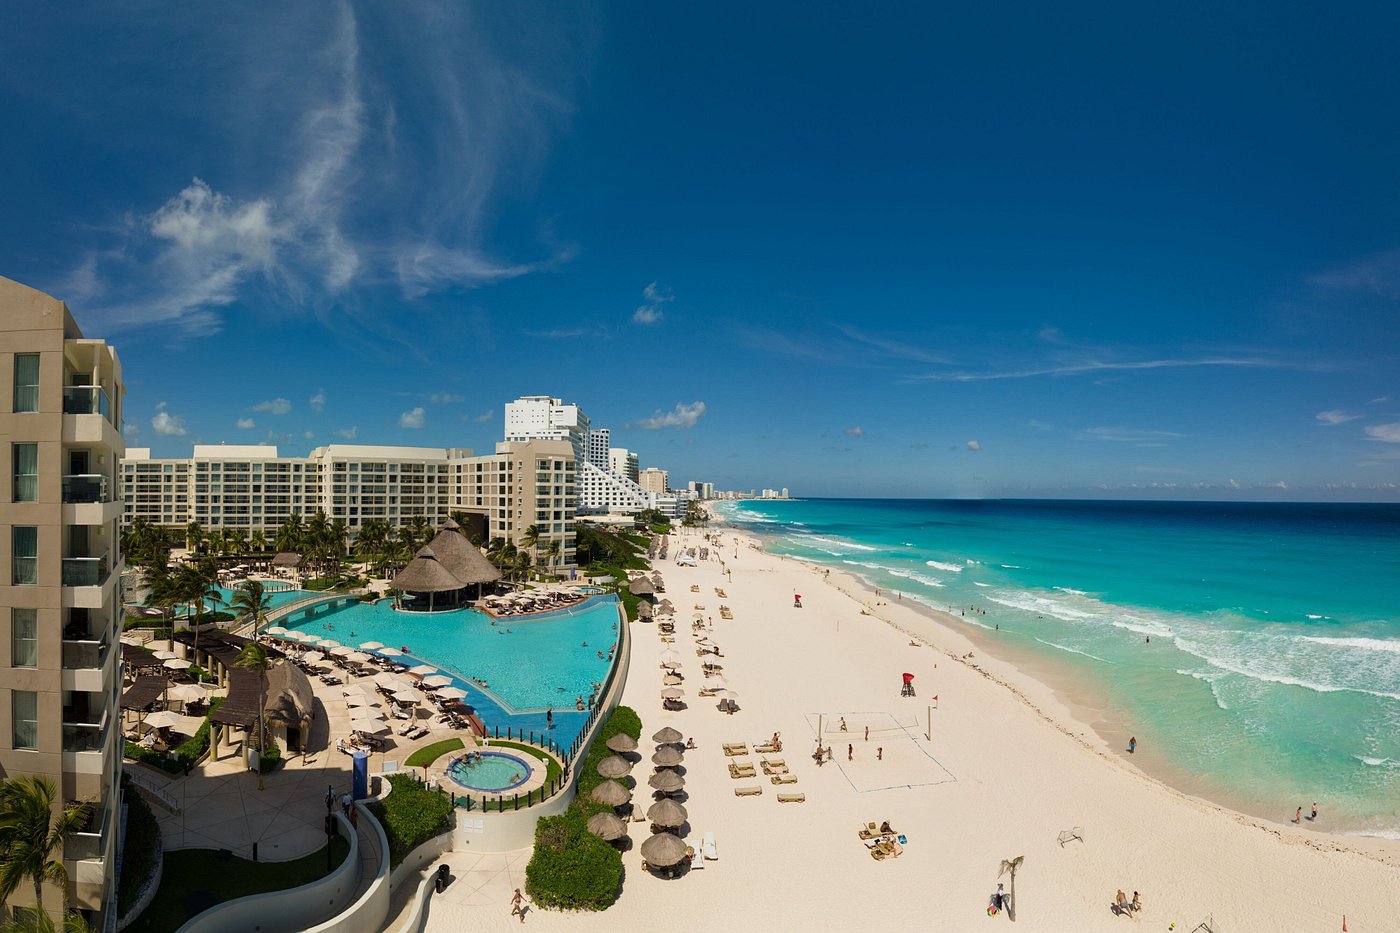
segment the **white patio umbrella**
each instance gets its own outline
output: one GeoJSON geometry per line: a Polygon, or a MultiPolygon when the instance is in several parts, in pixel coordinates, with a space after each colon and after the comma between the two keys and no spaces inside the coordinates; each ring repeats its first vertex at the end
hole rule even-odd
{"type": "Polygon", "coordinates": [[[379,650],[380,654],[387,656],[394,657],[400,656],[404,653],[397,648],[389,647],[384,647],[379,650]]]}
{"type": "Polygon", "coordinates": [[[710,677],[706,678],[705,682],[707,686],[713,689],[721,689],[727,686],[727,680],[721,675],[715,675],[710,677]]]}
{"type": "Polygon", "coordinates": [[[342,657],[346,657],[355,652],[354,649],[346,646],[338,646],[333,648],[330,652],[331,656],[342,657]]]}
{"type": "Polygon", "coordinates": [[[660,656],[660,660],[664,662],[671,661],[676,661],[680,660],[680,655],[675,651],[669,648],[661,652],[660,656]]]}
{"type": "Polygon", "coordinates": [[[326,638],[322,638],[318,640],[320,645],[324,648],[332,649],[341,647],[341,643],[335,640],[326,638]]]}
{"type": "Polygon", "coordinates": [[[311,650],[303,653],[301,657],[302,661],[309,664],[313,664],[323,660],[324,655],[321,651],[311,650]]]}
{"type": "Polygon", "coordinates": [[[283,636],[288,635],[289,630],[282,626],[273,626],[265,629],[265,633],[274,635],[283,636]]]}
{"type": "Polygon", "coordinates": [[[732,700],[737,699],[738,693],[732,689],[724,688],[714,690],[714,696],[719,699],[725,699],[732,700]]]}
{"type": "Polygon", "coordinates": [[[449,686],[439,690],[435,693],[439,698],[452,699],[462,699],[467,696],[467,692],[459,688],[449,686]]]}
{"type": "Polygon", "coordinates": [[[383,673],[376,676],[373,681],[376,686],[393,690],[407,685],[406,681],[402,678],[395,674],[389,673],[383,673]]]}
{"type": "Polygon", "coordinates": [[[342,695],[348,697],[354,695],[364,696],[372,698],[372,695],[361,685],[353,684],[343,687],[342,691],[342,695]]]}
{"type": "Polygon", "coordinates": [[[422,677],[430,676],[437,673],[437,668],[425,665],[420,665],[409,669],[408,673],[422,677]]]}
{"type": "Polygon", "coordinates": [[[422,683],[425,687],[437,688],[450,686],[452,682],[449,676],[437,674],[423,678],[422,683]]]}
{"type": "Polygon", "coordinates": [[[351,722],[350,729],[355,732],[363,733],[369,735],[377,735],[386,733],[390,731],[389,726],[384,722],[379,720],[361,719],[356,719],[351,722]]]}
{"type": "Polygon", "coordinates": [[[168,669],[175,670],[186,670],[192,666],[192,662],[184,659],[176,658],[171,658],[163,661],[163,666],[168,669]]]}
{"type": "Polygon", "coordinates": [[[360,650],[369,651],[380,649],[384,647],[383,643],[376,641],[368,641],[359,645],[360,650]]]}
{"type": "Polygon", "coordinates": [[[197,684],[181,684],[168,687],[166,693],[169,698],[182,702],[196,702],[206,699],[209,694],[197,684]]]}
{"type": "Polygon", "coordinates": [[[370,661],[370,656],[363,652],[356,651],[345,656],[347,661],[358,664],[362,664],[370,661]]]}
{"type": "Polygon", "coordinates": [[[361,708],[379,706],[378,701],[373,698],[360,694],[351,694],[343,698],[348,708],[361,708]]]}
{"type": "Polygon", "coordinates": [[[666,661],[661,664],[661,667],[669,670],[673,670],[680,667],[679,661],[666,661]]]}
{"type": "Polygon", "coordinates": [[[170,728],[180,724],[183,718],[173,712],[167,711],[156,711],[145,717],[144,723],[147,727],[153,729],[170,728]]]}
{"type": "Polygon", "coordinates": [[[166,650],[158,650],[151,653],[155,658],[163,661],[176,658],[177,656],[174,652],[166,650]]]}
{"type": "Polygon", "coordinates": [[[393,693],[393,699],[398,703],[410,704],[417,703],[420,698],[415,692],[405,690],[393,693]]]}

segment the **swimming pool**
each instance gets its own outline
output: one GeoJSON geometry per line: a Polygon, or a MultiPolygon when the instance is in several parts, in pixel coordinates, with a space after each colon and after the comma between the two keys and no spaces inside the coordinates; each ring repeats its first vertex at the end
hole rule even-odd
{"type": "MultiPolygon", "coordinates": [[[[304,591],[297,589],[287,590],[265,590],[264,594],[269,600],[269,609],[275,609],[285,604],[318,594],[311,591],[304,591]]],[[[237,591],[229,588],[219,587],[218,591],[223,604],[218,608],[225,609],[229,606],[235,597],[237,591]]]]}
{"type": "Polygon", "coordinates": [[[468,763],[463,756],[452,762],[446,773],[454,783],[471,790],[494,792],[503,792],[519,786],[527,781],[532,771],[531,765],[517,756],[495,751],[481,751],[477,760],[468,763]]]}

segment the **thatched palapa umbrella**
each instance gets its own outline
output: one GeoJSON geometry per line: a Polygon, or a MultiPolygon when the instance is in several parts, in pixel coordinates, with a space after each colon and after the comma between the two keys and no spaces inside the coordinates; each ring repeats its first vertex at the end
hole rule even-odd
{"type": "Polygon", "coordinates": [[[620,753],[635,751],[638,747],[635,739],[624,733],[618,733],[607,740],[606,745],[610,750],[620,753]]]}
{"type": "Polygon", "coordinates": [[[652,758],[653,764],[663,768],[674,768],[682,764],[683,756],[680,750],[670,745],[660,746],[652,758]]]}
{"type": "Polygon", "coordinates": [[[672,770],[661,770],[652,775],[647,782],[653,789],[667,794],[674,793],[684,788],[686,781],[672,770]]]}
{"type": "Polygon", "coordinates": [[[672,727],[668,726],[660,730],[652,736],[653,741],[662,744],[675,744],[683,741],[684,737],[682,733],[672,727]]]}
{"type": "Polygon", "coordinates": [[[655,825],[663,828],[672,829],[682,826],[688,820],[688,813],[683,806],[668,798],[660,801],[650,807],[647,812],[647,818],[655,825]]]}
{"type": "Polygon", "coordinates": [[[683,683],[683,677],[679,674],[669,673],[663,677],[663,686],[677,686],[683,683]]]}
{"type": "Polygon", "coordinates": [[[667,699],[679,699],[683,694],[682,688],[674,686],[661,688],[660,697],[667,699]]]}
{"type": "Polygon", "coordinates": [[[604,812],[596,814],[587,821],[587,830],[602,839],[610,842],[627,835],[625,824],[613,813],[604,812]]]}
{"type": "Polygon", "coordinates": [[[591,791],[590,795],[593,800],[599,803],[615,807],[624,805],[631,800],[631,792],[621,784],[614,780],[607,780],[600,784],[591,791]]]}
{"type": "Polygon", "coordinates": [[[598,774],[606,778],[620,778],[630,773],[632,765],[623,758],[613,755],[600,761],[597,767],[598,774]]]}
{"type": "Polygon", "coordinates": [[[679,837],[669,833],[659,833],[644,841],[641,846],[641,857],[650,865],[669,867],[678,864],[687,857],[687,845],[679,837]]]}
{"type": "Polygon", "coordinates": [[[640,596],[650,596],[655,594],[655,589],[650,580],[643,576],[640,576],[630,582],[629,586],[629,590],[633,595],[640,596]]]}
{"type": "Polygon", "coordinates": [[[454,592],[462,588],[464,584],[442,564],[431,547],[425,546],[417,551],[415,556],[391,582],[390,587],[404,592],[428,594],[429,602],[429,612],[433,609],[435,594],[454,592]]]}

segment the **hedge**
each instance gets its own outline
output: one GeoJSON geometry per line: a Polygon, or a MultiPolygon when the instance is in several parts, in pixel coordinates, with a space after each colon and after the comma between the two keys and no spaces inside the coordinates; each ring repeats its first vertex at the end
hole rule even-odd
{"type": "Polygon", "coordinates": [[[274,740],[268,743],[267,747],[262,750],[260,757],[259,768],[261,773],[266,773],[274,769],[280,761],[282,756],[282,751],[274,740]]]}
{"type": "Polygon", "coordinates": [[[159,824],[149,805],[131,783],[129,776],[122,774],[123,799],[127,806],[127,821],[123,844],[122,869],[118,894],[118,916],[125,916],[141,892],[154,869],[156,853],[160,832],[159,824]]]}
{"type": "Polygon", "coordinates": [[[429,789],[411,774],[391,774],[386,776],[393,789],[388,796],[371,803],[371,808],[383,827],[390,845],[392,866],[398,866],[415,847],[449,830],[453,802],[451,797],[429,789]]]}
{"type": "Polygon", "coordinates": [[[604,779],[596,773],[596,764],[611,753],[606,747],[606,740],[619,733],[625,733],[636,739],[640,738],[641,722],[634,710],[620,705],[600,728],[588,755],[575,765],[579,776],[577,797],[563,814],[538,820],[534,852],[526,870],[526,890],[537,905],[546,908],[580,910],[604,910],[615,902],[621,887],[623,869],[620,850],[587,831],[586,822],[593,814],[613,809],[590,799],[589,792],[604,779]]]}

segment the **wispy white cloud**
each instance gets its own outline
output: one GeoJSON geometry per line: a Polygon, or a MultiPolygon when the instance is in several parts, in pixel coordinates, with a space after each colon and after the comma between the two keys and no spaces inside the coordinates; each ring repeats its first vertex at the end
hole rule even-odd
{"type": "Polygon", "coordinates": [[[324,412],[326,403],[325,389],[319,389],[317,393],[311,397],[308,401],[309,406],[313,412],[319,413],[324,412]]]}
{"type": "Polygon", "coordinates": [[[1400,443],[1400,421],[1364,427],[1365,432],[1369,439],[1389,443],[1400,443]]]}
{"type": "Polygon", "coordinates": [[[861,437],[865,435],[865,432],[861,426],[858,425],[845,429],[843,433],[847,436],[854,437],[861,437]]]}
{"type": "Polygon", "coordinates": [[[440,290],[490,284],[566,263],[575,251],[542,231],[524,261],[491,255],[496,201],[504,190],[530,181],[544,162],[551,136],[572,115],[571,99],[596,32],[590,12],[558,9],[533,24],[525,41],[512,14],[487,6],[420,4],[389,11],[342,2],[327,16],[309,17],[289,7],[264,17],[255,50],[244,56],[206,55],[205,44],[229,47],[254,38],[236,24],[219,24],[162,49],[179,60],[207,57],[196,72],[212,83],[197,90],[206,104],[205,137],[234,133],[253,158],[213,163],[162,203],[132,205],[121,222],[106,225],[107,243],[85,250],[65,279],[65,294],[105,331],[166,324],[177,334],[207,335],[220,329],[227,308],[245,302],[265,314],[312,313],[331,318],[353,317],[369,328],[389,331],[380,315],[345,293],[352,287],[395,287],[410,299],[440,290]],[[375,36],[374,54],[362,54],[362,34],[375,36]]]}
{"type": "Polygon", "coordinates": [[[648,325],[659,323],[664,317],[663,306],[675,300],[674,296],[656,282],[652,282],[644,288],[644,302],[636,308],[632,316],[632,321],[639,324],[648,325]]]}
{"type": "Polygon", "coordinates": [[[1166,442],[1181,438],[1183,434],[1167,431],[1134,429],[1118,427],[1092,427],[1076,434],[1077,439],[1135,444],[1140,447],[1155,447],[1164,446],[1166,442]]]}
{"type": "Polygon", "coordinates": [[[1072,364],[1022,368],[1006,370],[931,372],[907,377],[906,381],[943,381],[966,382],[1030,378],[1046,376],[1067,376],[1088,373],[1183,368],[1227,367],[1268,369],[1289,368],[1318,368],[1316,364],[1294,364],[1261,358],[1233,357],[1206,357],[1202,358],[1174,358],[1128,361],[1091,360],[1072,364]]]}
{"type": "Polygon", "coordinates": [[[167,411],[167,403],[163,401],[156,405],[156,413],[151,421],[152,428],[158,435],[167,436],[182,436],[186,434],[185,424],[183,416],[174,415],[167,411]]]}
{"type": "Polygon", "coordinates": [[[485,423],[491,421],[495,416],[494,410],[488,410],[476,416],[465,415],[461,416],[464,422],[479,423],[485,423]]]}
{"type": "Polygon", "coordinates": [[[983,449],[979,441],[975,440],[969,440],[966,444],[967,449],[974,452],[981,452],[983,449]]]}
{"type": "Polygon", "coordinates": [[[413,429],[422,428],[425,423],[425,409],[422,407],[416,407],[408,411],[403,412],[399,417],[398,422],[399,427],[413,429]]]}
{"type": "Polygon", "coordinates": [[[252,418],[239,418],[236,422],[236,427],[240,429],[251,429],[256,427],[256,421],[252,418]]]}
{"type": "Polygon", "coordinates": [[[465,397],[459,394],[447,393],[433,393],[428,397],[431,404],[457,404],[465,401],[465,397]]]}
{"type": "Polygon", "coordinates": [[[277,416],[284,415],[290,412],[292,408],[292,403],[287,399],[281,397],[264,401],[251,407],[251,410],[257,412],[265,412],[277,416]]]}
{"type": "Polygon", "coordinates": [[[1337,409],[1317,413],[1315,417],[1318,422],[1327,425],[1337,425],[1358,419],[1360,415],[1337,409]]]}
{"type": "Polygon", "coordinates": [[[1052,425],[1046,422],[1034,419],[1027,422],[1027,426],[1038,431],[1049,431],[1053,429],[1052,425]]]}
{"type": "Polygon", "coordinates": [[[1324,288],[1339,291],[1370,293],[1383,298],[1394,299],[1400,298],[1400,249],[1392,249],[1365,256],[1339,265],[1311,277],[1310,282],[1324,288]]]}
{"type": "Polygon", "coordinates": [[[697,401],[692,403],[679,403],[669,412],[656,411],[651,417],[640,419],[627,426],[643,430],[655,430],[667,428],[688,429],[694,427],[707,410],[705,402],[697,401]]]}
{"type": "Polygon", "coordinates": [[[335,429],[332,433],[341,438],[349,440],[354,440],[357,436],[357,426],[352,426],[348,428],[335,429]]]}

